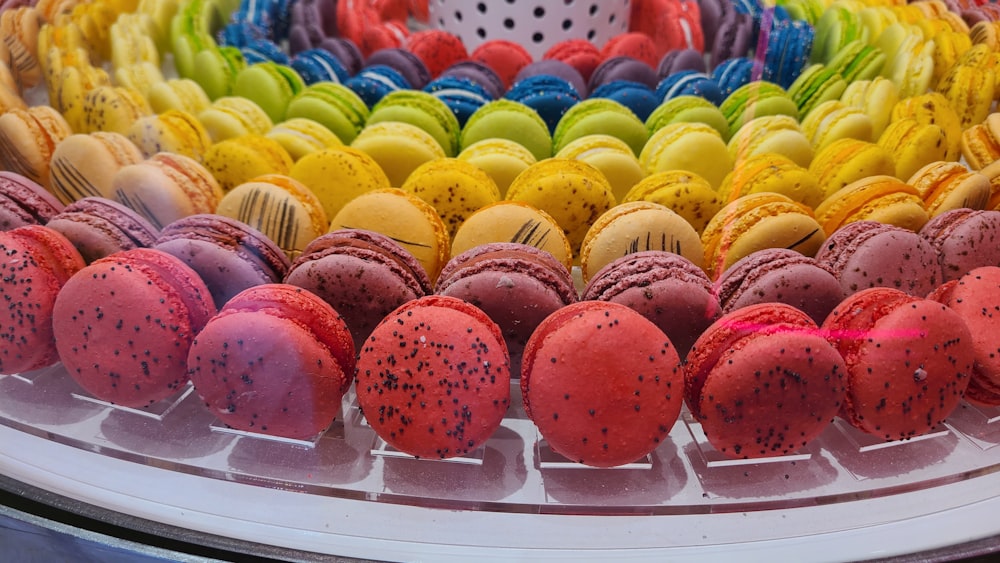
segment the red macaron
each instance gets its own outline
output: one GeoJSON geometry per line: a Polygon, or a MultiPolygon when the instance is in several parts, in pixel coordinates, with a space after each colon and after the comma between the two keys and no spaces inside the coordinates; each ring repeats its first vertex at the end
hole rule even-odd
{"type": "Polygon", "coordinates": [[[710,443],[723,454],[735,458],[755,458],[787,454],[800,449],[814,439],[832,422],[844,400],[846,370],[843,358],[824,338],[814,321],[802,311],[781,302],[746,306],[722,316],[696,341],[685,363],[685,399],[691,413],[701,424],[710,443]]]}
{"type": "Polygon", "coordinates": [[[507,40],[493,39],[482,42],[470,55],[470,59],[488,66],[500,77],[506,88],[510,88],[518,72],[533,61],[531,54],[520,44],[507,40]]]}
{"type": "Polygon", "coordinates": [[[614,467],[634,462],[655,450],[667,436],[679,415],[683,400],[683,380],[678,353],[666,335],[653,323],[631,308],[615,303],[595,301],[581,301],[562,308],[545,319],[533,333],[524,350],[520,383],[525,410],[553,451],[575,462],[596,467],[614,467]]]}

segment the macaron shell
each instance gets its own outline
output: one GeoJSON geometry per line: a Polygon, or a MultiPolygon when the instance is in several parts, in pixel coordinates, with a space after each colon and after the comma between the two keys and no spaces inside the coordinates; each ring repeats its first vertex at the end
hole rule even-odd
{"type": "Polygon", "coordinates": [[[718,193],[707,180],[694,173],[681,170],[672,170],[655,173],[647,176],[633,187],[621,201],[624,203],[634,201],[646,201],[663,205],[685,218],[700,235],[712,218],[724,205],[718,193]]]}
{"type": "Polygon", "coordinates": [[[28,178],[16,173],[7,171],[0,171],[0,230],[9,230],[29,224],[45,224],[53,217],[63,210],[64,206],[49,192],[41,185],[28,178]]]}
{"type": "Polygon", "coordinates": [[[93,196],[111,198],[113,176],[122,167],[142,161],[143,157],[139,149],[120,133],[106,132],[98,132],[89,134],[72,134],[57,145],[52,157],[50,173],[50,185],[52,190],[62,203],[68,204],[83,197],[93,196]]]}
{"type": "Polygon", "coordinates": [[[379,436],[401,451],[420,457],[441,459],[467,454],[481,446],[498,428],[510,402],[510,377],[507,350],[497,327],[478,309],[460,300],[442,296],[428,296],[403,305],[377,326],[359,353],[356,384],[359,404],[369,424],[379,436]],[[443,346],[455,352],[446,356],[437,354],[443,346]]]}
{"type": "Polygon", "coordinates": [[[59,232],[69,240],[88,264],[101,258],[120,251],[153,246],[159,231],[137,212],[115,201],[103,198],[87,197],[72,203],[47,223],[48,227],[59,232]]]}
{"type": "Polygon", "coordinates": [[[988,210],[957,209],[945,212],[932,219],[921,229],[920,234],[929,240],[937,251],[943,272],[943,282],[959,278],[977,267],[1000,265],[1000,211],[988,210]]]}
{"type": "Polygon", "coordinates": [[[590,164],[602,172],[612,187],[612,192],[617,201],[622,201],[630,189],[644,178],[645,174],[637,158],[632,152],[629,146],[618,138],[608,135],[594,135],[580,138],[568,144],[555,156],[559,158],[573,158],[590,164]]]}
{"type": "Polygon", "coordinates": [[[351,144],[352,148],[358,149],[373,158],[388,178],[390,187],[402,187],[413,172],[423,165],[434,160],[446,158],[446,154],[434,137],[422,129],[408,123],[387,121],[366,126],[351,144]]]}
{"type": "Polygon", "coordinates": [[[461,131],[460,146],[462,151],[477,143],[496,138],[502,138],[516,142],[530,151],[535,160],[542,160],[552,156],[554,148],[548,127],[536,111],[521,103],[506,99],[498,99],[484,105],[472,114],[461,131]]]}
{"type": "Polygon", "coordinates": [[[619,257],[635,252],[653,250],[668,251],[680,255],[700,267],[702,263],[704,253],[699,233],[682,217],[666,207],[651,202],[631,202],[617,205],[597,219],[588,231],[581,246],[580,259],[583,280],[586,284],[599,270],[619,257]]]}
{"type": "Polygon", "coordinates": [[[508,139],[494,138],[477,142],[463,148],[457,158],[470,162],[486,172],[494,181],[500,191],[502,198],[506,196],[509,186],[518,175],[538,160],[529,150],[519,143],[508,139]]]}
{"type": "Polygon", "coordinates": [[[874,288],[854,294],[834,310],[822,327],[847,362],[848,375],[847,394],[841,414],[851,424],[868,433],[889,440],[906,439],[926,433],[943,420],[959,405],[972,374],[975,355],[972,338],[968,328],[957,313],[939,303],[906,295],[890,288],[874,288]]]}
{"type": "Polygon", "coordinates": [[[140,163],[124,167],[117,172],[112,182],[114,199],[139,212],[158,229],[180,218],[199,213],[211,213],[215,211],[223,196],[222,188],[209,171],[197,161],[184,155],[169,153],[158,153],[140,163]]]}
{"type": "Polygon", "coordinates": [[[529,415],[550,447],[570,460],[596,467],[610,467],[631,463],[656,449],[665,438],[679,415],[682,402],[683,382],[678,355],[666,335],[642,315],[622,305],[588,300],[564,307],[543,321],[526,345],[522,367],[521,389],[526,407],[530,404],[529,415]],[[625,346],[635,352],[624,356],[617,353],[625,346]]]}
{"type": "Polygon", "coordinates": [[[450,243],[446,226],[432,206],[414,195],[397,188],[387,188],[370,191],[356,197],[345,204],[330,223],[330,232],[340,229],[359,229],[372,231],[385,235],[400,244],[420,262],[430,279],[435,279],[450,256],[450,243]]]}
{"type": "Polygon", "coordinates": [[[877,221],[918,232],[928,220],[926,206],[915,188],[892,176],[868,176],[845,186],[826,198],[816,209],[816,217],[828,235],[845,225],[857,221],[877,221]]]}
{"type": "Polygon", "coordinates": [[[334,218],[345,205],[356,197],[369,192],[391,187],[390,181],[375,159],[362,150],[346,146],[337,146],[315,152],[305,156],[294,163],[289,174],[293,178],[307,186],[319,199],[328,218],[334,218]]]}
{"type": "Polygon", "coordinates": [[[9,374],[25,372],[51,365],[59,360],[55,344],[52,326],[52,316],[57,295],[69,278],[84,267],[83,259],[68,240],[56,231],[40,226],[26,226],[0,233],[0,251],[5,258],[2,265],[3,275],[0,285],[0,293],[8,303],[7,315],[0,325],[0,373],[9,374]]]}
{"type": "Polygon", "coordinates": [[[506,200],[485,206],[473,213],[460,225],[453,238],[451,250],[451,255],[456,256],[481,245],[497,242],[511,242],[529,245],[548,252],[568,269],[572,269],[573,257],[569,241],[556,221],[547,213],[527,203],[506,200]]]}
{"type": "Polygon", "coordinates": [[[206,152],[203,164],[213,175],[224,192],[228,192],[237,186],[263,174],[289,174],[294,162],[285,149],[276,141],[262,135],[250,134],[214,143],[206,152]]]}
{"type": "Polygon", "coordinates": [[[73,379],[95,397],[123,406],[142,407],[175,394],[188,379],[186,368],[187,352],[194,337],[216,311],[207,289],[196,273],[173,256],[150,249],[136,249],[118,253],[92,263],[70,279],[59,293],[53,312],[53,329],[60,358],[73,379]]]}
{"type": "Polygon", "coordinates": [[[57,144],[72,133],[64,118],[55,110],[47,106],[39,106],[26,109],[11,108],[0,115],[0,165],[5,170],[20,174],[48,188],[50,180],[49,172],[50,162],[57,144]]]}
{"type": "Polygon", "coordinates": [[[402,185],[402,189],[419,197],[435,208],[448,230],[449,237],[453,236],[460,225],[473,213],[484,206],[496,203],[500,200],[499,190],[487,174],[468,162],[452,158],[444,158],[426,163],[417,168],[402,185]]]}

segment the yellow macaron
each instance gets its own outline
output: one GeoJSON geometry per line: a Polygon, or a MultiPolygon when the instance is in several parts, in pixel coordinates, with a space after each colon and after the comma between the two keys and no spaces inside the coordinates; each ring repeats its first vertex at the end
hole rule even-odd
{"type": "Polygon", "coordinates": [[[930,218],[950,210],[960,208],[985,209],[991,194],[990,180],[987,176],[970,170],[961,163],[949,161],[939,161],[927,164],[908,179],[907,183],[915,188],[923,200],[930,218]]]}
{"type": "Polygon", "coordinates": [[[292,118],[276,124],[264,135],[276,141],[287,151],[295,162],[307,154],[326,148],[338,146],[342,144],[339,138],[333,133],[316,121],[306,118],[292,118]]]}
{"type": "Polygon", "coordinates": [[[807,170],[781,154],[773,153],[762,153],[743,161],[724,180],[718,191],[721,201],[728,202],[751,193],[768,192],[779,193],[787,196],[793,200],[814,208],[824,199],[825,195],[815,177],[807,170]]]}
{"type": "Polygon", "coordinates": [[[206,151],[203,162],[216,178],[223,190],[227,191],[255,177],[267,174],[285,175],[290,173],[293,162],[285,149],[277,142],[262,135],[248,134],[214,143],[206,151]]]}
{"type": "Polygon", "coordinates": [[[723,201],[707,180],[694,173],[681,170],[670,170],[649,175],[633,187],[622,200],[622,203],[644,201],[660,204],[672,210],[688,221],[698,233],[702,232],[710,220],[723,207],[723,201]]]}
{"type": "Polygon", "coordinates": [[[180,154],[202,161],[212,142],[207,132],[199,120],[192,114],[178,110],[169,110],[161,114],[146,116],[135,121],[126,133],[127,138],[137,145],[147,158],[159,152],[166,152],[180,154]]]}
{"type": "Polygon", "coordinates": [[[639,161],[647,175],[667,170],[687,170],[704,178],[714,187],[719,187],[724,177],[733,169],[733,159],[726,145],[718,131],[708,125],[700,123],[674,123],[662,127],[651,136],[639,156],[639,161]]]}
{"type": "Polygon", "coordinates": [[[569,270],[573,264],[573,255],[569,241],[559,224],[547,213],[527,203],[519,201],[501,201],[485,206],[472,213],[458,228],[453,238],[450,255],[456,256],[477,246],[495,242],[512,242],[530,245],[550,253],[569,270]]]}
{"type": "Polygon", "coordinates": [[[511,140],[502,138],[483,139],[466,147],[459,154],[457,158],[470,162],[484,171],[494,180],[502,196],[505,198],[510,185],[517,176],[526,169],[537,162],[535,156],[521,144],[511,140]]]}
{"type": "Polygon", "coordinates": [[[830,144],[817,154],[809,168],[823,194],[823,200],[845,186],[864,177],[878,175],[894,175],[896,171],[895,160],[890,152],[878,144],[849,138],[836,141],[830,144]]]}
{"type": "Polygon", "coordinates": [[[865,220],[877,221],[909,229],[916,232],[928,221],[928,215],[924,203],[918,191],[912,186],[893,176],[884,175],[864,177],[842,188],[827,198],[816,210],[816,217],[827,234],[831,234],[845,224],[865,220]]]}
{"type": "Polygon", "coordinates": [[[878,144],[895,157],[895,176],[901,179],[910,177],[922,167],[931,162],[942,160],[948,160],[948,140],[944,129],[933,123],[922,123],[913,118],[903,118],[890,123],[878,140],[878,144]]]}
{"type": "Polygon", "coordinates": [[[631,188],[645,176],[639,161],[627,143],[614,136],[602,134],[594,134],[582,136],[568,143],[557,153],[555,157],[575,159],[585,162],[595,167],[602,172],[612,187],[616,200],[621,201],[631,188]]]}
{"type": "Polygon", "coordinates": [[[472,164],[455,158],[439,158],[418,166],[402,185],[402,189],[419,197],[434,207],[447,228],[449,236],[453,236],[461,224],[477,210],[500,200],[500,193],[492,179],[484,172],[472,164]]]}
{"type": "Polygon", "coordinates": [[[351,143],[351,147],[366,153],[376,161],[385,173],[391,186],[402,187],[412,173],[422,165],[446,157],[445,151],[430,133],[415,125],[399,121],[384,121],[366,125],[351,143]]]}
{"type": "Polygon", "coordinates": [[[313,152],[304,156],[294,163],[289,174],[310,188],[319,198],[328,217],[335,217],[346,204],[359,195],[376,190],[391,187],[389,180],[377,162],[365,152],[346,146],[336,146],[313,152]]]}

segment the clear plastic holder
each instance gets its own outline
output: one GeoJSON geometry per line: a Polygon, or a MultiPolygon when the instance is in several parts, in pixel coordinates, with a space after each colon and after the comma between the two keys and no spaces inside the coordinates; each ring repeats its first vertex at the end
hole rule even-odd
{"type": "Polygon", "coordinates": [[[684,412],[681,417],[697,447],[702,459],[707,467],[724,467],[741,466],[785,462],[809,461],[814,455],[810,452],[802,452],[754,458],[738,459],[731,458],[720,452],[709,442],[701,424],[688,412],[684,412]]]}
{"type": "Polygon", "coordinates": [[[918,442],[946,437],[952,433],[949,427],[944,424],[939,424],[933,427],[926,433],[903,440],[887,440],[867,433],[854,427],[844,419],[836,418],[833,424],[847,439],[849,443],[861,453],[890,448],[901,447],[918,442]]]}
{"type": "Polygon", "coordinates": [[[134,408],[116,404],[97,398],[81,390],[73,391],[71,394],[74,398],[104,406],[115,410],[135,414],[146,417],[162,422],[165,417],[191,394],[194,389],[192,384],[189,381],[180,392],[172,396],[153,403],[145,407],[134,408]]]}
{"type": "Polygon", "coordinates": [[[961,435],[980,449],[985,451],[1000,445],[1000,407],[992,407],[977,405],[963,401],[950,415],[946,423],[955,433],[961,435]]]}
{"type": "Polygon", "coordinates": [[[643,457],[633,462],[616,466],[604,468],[593,467],[569,459],[551,449],[546,440],[536,430],[535,451],[535,465],[537,469],[542,470],[564,469],[601,470],[607,469],[614,470],[649,470],[653,468],[652,454],[647,454],[643,457]]]}
{"type": "Polygon", "coordinates": [[[62,367],[60,363],[57,363],[49,366],[26,372],[10,374],[0,374],[0,379],[8,377],[14,380],[22,381],[27,384],[32,385],[50,375],[59,371],[62,367]]]}
{"type": "Polygon", "coordinates": [[[286,444],[309,448],[315,448],[319,441],[325,437],[330,437],[334,439],[344,439],[344,421],[338,417],[333,421],[329,427],[308,438],[295,438],[280,436],[258,432],[248,431],[232,428],[216,418],[210,425],[210,429],[215,432],[234,435],[240,437],[286,444]]]}
{"type": "Polygon", "coordinates": [[[481,446],[475,450],[465,455],[441,459],[425,457],[417,457],[397,449],[377,435],[374,438],[370,451],[373,456],[378,456],[386,458],[405,459],[424,461],[429,461],[437,463],[451,463],[465,465],[482,466],[485,454],[485,447],[481,446]]]}

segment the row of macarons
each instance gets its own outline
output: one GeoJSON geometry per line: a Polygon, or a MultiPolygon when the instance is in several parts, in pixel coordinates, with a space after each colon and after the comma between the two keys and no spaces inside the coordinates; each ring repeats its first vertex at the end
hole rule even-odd
{"type": "MultiPolygon", "coordinates": [[[[544,430],[541,414],[563,410],[527,390],[537,382],[535,358],[562,358],[553,347],[540,356],[538,331],[581,318],[610,333],[611,342],[645,352],[653,337],[666,367],[630,366],[648,354],[629,354],[615,361],[630,364],[623,375],[676,376],[679,367],[711,370],[704,355],[721,329],[770,336],[784,367],[802,368],[795,380],[833,374],[836,385],[822,396],[824,415],[817,417],[815,389],[801,396],[811,407],[801,421],[791,397],[778,425],[811,420],[810,431],[797,438],[767,440],[775,449],[750,450],[753,438],[722,426],[699,408],[706,397],[686,390],[689,407],[706,424],[711,444],[732,458],[793,452],[817,435],[837,412],[864,431],[887,440],[919,436],[948,415],[969,388],[969,398],[988,404],[997,403],[995,342],[972,339],[969,326],[995,338],[996,323],[976,309],[995,292],[999,269],[978,264],[997,259],[1000,212],[958,210],[941,217],[924,236],[875,222],[858,221],[835,233],[814,259],[781,247],[759,250],[738,261],[713,285],[698,267],[672,251],[636,251],[607,264],[578,296],[566,268],[545,251],[518,243],[483,244],[448,261],[434,289],[418,261],[393,239],[364,230],[337,230],[319,238],[292,264],[260,233],[238,222],[211,215],[190,216],[163,230],[149,250],[137,244],[86,264],[72,243],[108,234],[76,214],[102,218],[120,228],[137,218],[125,208],[95,197],[50,219],[50,227],[28,225],[0,234],[3,251],[26,259],[9,263],[1,287],[16,311],[5,326],[0,364],[5,372],[27,371],[61,360],[70,376],[96,398],[136,408],[176,394],[190,376],[205,404],[225,423],[243,430],[306,439],[325,428],[339,408],[341,395],[357,380],[359,401],[375,432],[398,423],[379,408],[379,400],[403,411],[403,404],[392,402],[398,379],[381,367],[429,352],[414,369],[459,366],[459,375],[479,382],[468,398],[477,417],[502,419],[509,407],[508,378],[520,374],[526,412],[544,430]],[[845,386],[842,359],[831,369],[822,341],[829,334],[845,340],[839,352],[857,351],[853,340],[900,349],[918,342],[944,344],[905,350],[923,369],[915,383],[936,391],[910,405],[930,412],[925,425],[890,409],[881,414],[840,409],[845,386]],[[862,327],[855,318],[864,303],[877,303],[887,318],[896,300],[917,312],[895,328],[921,329],[919,338],[886,337],[875,327],[862,327]],[[286,377],[306,379],[291,386],[268,384],[276,357],[282,366],[297,365],[286,377]],[[429,304],[460,310],[466,316],[423,317],[421,309],[429,304]],[[262,267],[287,268],[284,280],[260,280],[262,267]],[[297,337],[303,328],[325,345],[322,355],[297,337]],[[475,343],[446,338],[438,325],[475,336],[475,343]],[[233,387],[242,385],[262,401],[234,400],[233,387]],[[642,338],[614,331],[620,324],[645,326],[642,338]],[[293,404],[282,398],[290,391],[301,395],[293,404]],[[496,397],[492,416],[481,412],[496,397]],[[866,339],[844,335],[863,329],[866,339]],[[806,345],[789,335],[807,335],[806,345]],[[941,267],[946,254],[956,263],[941,267]],[[797,355],[802,344],[809,359],[797,355]]],[[[445,457],[474,449],[477,439],[444,456],[405,441],[392,443],[412,456],[445,457]]],[[[594,464],[618,465],[638,455],[630,450],[594,464]]],[[[572,448],[557,442],[569,459],[588,462],[572,448]]],[[[440,383],[456,390],[466,388],[461,378],[440,383]]],[[[674,417],[652,416],[660,428],[674,417]]],[[[594,381],[591,391],[615,390],[594,381]]],[[[732,333],[718,351],[732,347],[732,333]]],[[[739,366],[757,366],[748,356],[739,366]]]]}

